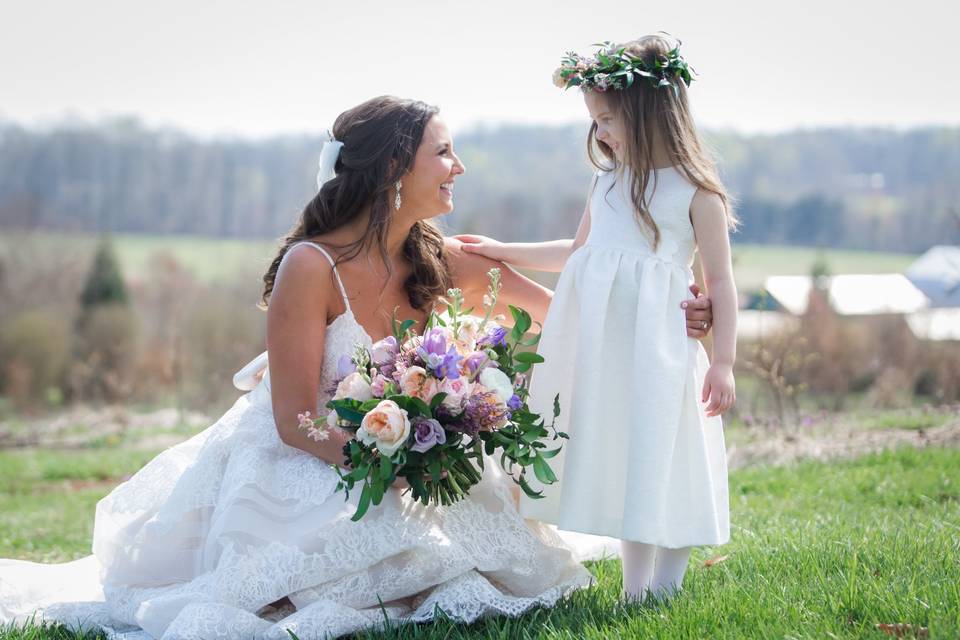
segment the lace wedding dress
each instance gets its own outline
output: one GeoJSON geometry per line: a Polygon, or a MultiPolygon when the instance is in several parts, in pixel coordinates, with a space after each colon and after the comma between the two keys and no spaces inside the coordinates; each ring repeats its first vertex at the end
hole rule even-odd
{"type": "MultiPolygon", "coordinates": [[[[280,441],[271,409],[270,372],[211,427],[162,453],[97,504],[92,555],[74,562],[52,565],[0,559],[0,623],[21,623],[33,616],[78,628],[102,628],[110,638],[145,640],[152,638],[256,638],[289,640],[288,629],[302,638],[335,637],[380,624],[386,618],[409,622],[431,621],[438,608],[455,620],[469,623],[489,614],[516,616],[536,606],[551,606],[571,590],[589,585],[592,578],[553,529],[518,515],[511,482],[492,459],[468,498],[448,507],[420,505],[394,489],[358,522],[351,522],[358,491],[345,502],[336,472],[314,456],[280,441]],[[292,604],[276,609],[269,605],[286,596],[292,604]]],[[[371,345],[371,338],[355,319],[344,292],[346,311],[328,326],[320,389],[328,390],[335,378],[338,360],[359,342],[371,345]]],[[[328,392],[322,392],[318,407],[326,404],[328,392]]]]}

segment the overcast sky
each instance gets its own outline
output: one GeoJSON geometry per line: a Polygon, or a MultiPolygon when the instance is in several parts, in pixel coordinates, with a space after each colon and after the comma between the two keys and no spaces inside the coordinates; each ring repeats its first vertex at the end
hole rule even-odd
{"type": "Polygon", "coordinates": [[[756,133],[825,125],[885,125],[960,124],[960,52],[957,2],[918,0],[907,2],[839,0],[708,2],[686,0],[474,1],[406,0],[393,2],[364,0],[317,1],[125,0],[0,0],[0,117],[30,125],[54,123],[65,117],[89,119],[132,114],[152,125],[170,125],[203,135],[265,136],[270,134],[321,131],[343,110],[371,96],[388,93],[436,102],[455,131],[482,123],[587,121],[579,93],[554,88],[549,78],[565,50],[589,52],[594,41],[627,39],[662,29],[683,39],[682,53],[699,74],[690,98],[701,125],[756,133]]]}

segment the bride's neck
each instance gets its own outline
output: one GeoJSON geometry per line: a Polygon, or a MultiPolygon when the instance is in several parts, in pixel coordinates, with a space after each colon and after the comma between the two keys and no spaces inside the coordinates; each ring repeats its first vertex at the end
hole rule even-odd
{"type": "MultiPolygon", "coordinates": [[[[395,216],[389,224],[386,240],[386,252],[390,260],[396,265],[403,259],[403,248],[410,231],[414,223],[405,221],[395,216]]],[[[366,208],[349,223],[339,228],[331,235],[331,239],[337,244],[343,246],[352,244],[360,241],[367,235],[370,211],[366,208]]],[[[372,254],[379,256],[379,250],[374,243],[372,254]]]]}

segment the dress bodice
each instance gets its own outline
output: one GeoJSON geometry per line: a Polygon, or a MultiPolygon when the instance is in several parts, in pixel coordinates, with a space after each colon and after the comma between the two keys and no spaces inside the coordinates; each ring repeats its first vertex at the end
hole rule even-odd
{"type": "Polygon", "coordinates": [[[611,248],[633,253],[645,253],[664,261],[688,267],[692,264],[696,244],[689,212],[690,204],[696,189],[675,167],[654,170],[647,188],[649,210],[661,233],[659,245],[653,249],[653,233],[639,223],[630,194],[631,173],[627,169],[619,178],[616,172],[599,171],[590,200],[591,228],[585,247],[611,248]]]}

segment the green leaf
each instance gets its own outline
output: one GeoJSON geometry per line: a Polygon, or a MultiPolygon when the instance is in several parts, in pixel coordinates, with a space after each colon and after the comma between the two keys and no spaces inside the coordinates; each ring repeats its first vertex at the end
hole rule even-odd
{"type": "Polygon", "coordinates": [[[448,394],[444,392],[438,392],[432,399],[429,406],[431,412],[437,409],[448,394]]]}
{"type": "Polygon", "coordinates": [[[417,499],[428,494],[426,487],[420,474],[415,473],[405,477],[408,483],[410,484],[414,491],[413,497],[417,499]]]}
{"type": "Polygon", "coordinates": [[[379,466],[379,478],[385,482],[389,480],[393,472],[393,466],[389,457],[381,455],[379,466]]]}
{"type": "Polygon", "coordinates": [[[524,491],[527,496],[533,499],[539,499],[543,498],[542,492],[534,491],[532,488],[523,476],[520,476],[519,481],[520,486],[524,491]]]}
{"type": "Polygon", "coordinates": [[[561,450],[561,446],[556,449],[550,450],[544,450],[540,451],[540,456],[547,459],[555,457],[561,450]]]}
{"type": "Polygon", "coordinates": [[[432,412],[430,406],[420,399],[415,397],[410,397],[410,403],[414,408],[417,415],[423,416],[428,418],[432,417],[432,412]]]}
{"type": "Polygon", "coordinates": [[[532,324],[532,320],[529,314],[525,310],[515,307],[512,305],[507,305],[512,315],[515,322],[514,330],[519,332],[521,337],[529,330],[532,324]]]}
{"type": "Polygon", "coordinates": [[[351,518],[351,520],[355,522],[360,520],[369,508],[371,497],[369,486],[365,484],[362,490],[358,505],[357,510],[351,518]]]}
{"type": "Polygon", "coordinates": [[[535,364],[545,362],[544,358],[540,355],[534,352],[521,352],[514,355],[514,359],[519,362],[524,363],[535,364]]]}
{"type": "Polygon", "coordinates": [[[382,400],[375,398],[364,402],[359,406],[358,411],[365,414],[377,407],[382,400]]]}
{"type": "Polygon", "coordinates": [[[386,489],[386,484],[378,479],[374,479],[370,486],[371,486],[371,500],[374,505],[380,505],[386,489]]]}
{"type": "Polygon", "coordinates": [[[362,412],[343,406],[337,406],[336,410],[340,418],[349,422],[356,424],[361,424],[366,412],[362,412]]]}
{"type": "Polygon", "coordinates": [[[538,456],[533,461],[533,466],[536,477],[544,484],[551,484],[557,481],[554,473],[547,462],[542,457],[538,456]]]}

